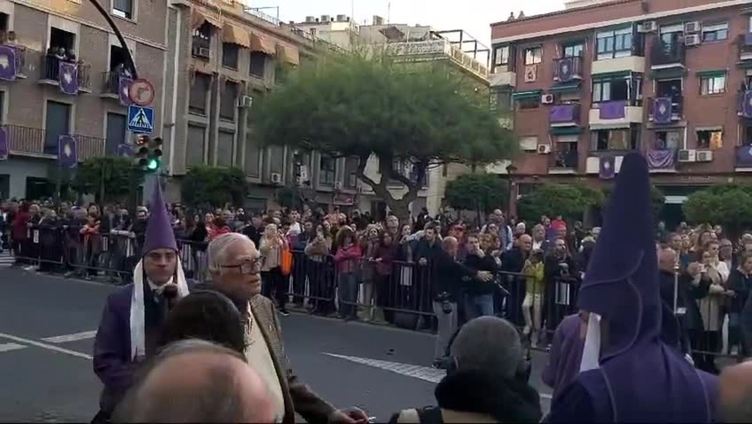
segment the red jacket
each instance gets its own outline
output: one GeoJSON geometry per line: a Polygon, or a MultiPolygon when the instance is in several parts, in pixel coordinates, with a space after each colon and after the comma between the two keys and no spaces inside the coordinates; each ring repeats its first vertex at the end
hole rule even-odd
{"type": "Polygon", "coordinates": [[[342,247],[338,249],[334,257],[335,264],[338,272],[345,273],[351,273],[357,271],[360,264],[359,262],[363,255],[362,248],[356,243],[346,248],[342,247]]]}
{"type": "Polygon", "coordinates": [[[25,240],[27,237],[27,225],[30,220],[31,216],[29,212],[25,212],[19,211],[16,215],[14,220],[12,223],[12,238],[15,240],[25,240]]]}

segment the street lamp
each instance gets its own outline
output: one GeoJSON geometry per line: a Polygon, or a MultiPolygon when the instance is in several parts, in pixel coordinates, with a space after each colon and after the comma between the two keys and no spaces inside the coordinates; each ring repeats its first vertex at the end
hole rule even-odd
{"type": "Polygon", "coordinates": [[[127,46],[125,39],[117,26],[104,7],[96,0],[90,0],[90,1],[107,22],[115,34],[122,47],[125,52],[126,62],[126,67],[130,68],[130,70],[134,79],[138,78],[136,67],[131,54],[130,50],[127,46]]]}
{"type": "Polygon", "coordinates": [[[514,174],[518,169],[514,164],[510,163],[506,168],[507,173],[509,181],[508,205],[507,216],[507,222],[511,218],[512,212],[513,197],[515,194],[515,189],[514,174]]]}

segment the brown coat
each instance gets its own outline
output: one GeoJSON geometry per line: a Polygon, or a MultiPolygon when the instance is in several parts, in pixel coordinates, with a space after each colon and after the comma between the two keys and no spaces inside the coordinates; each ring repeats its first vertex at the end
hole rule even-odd
{"type": "Polygon", "coordinates": [[[305,384],[299,381],[292,370],[284,350],[281,327],[276,310],[271,300],[261,295],[257,295],[251,299],[251,310],[255,320],[269,348],[276,371],[280,382],[280,386],[284,397],[285,412],[283,423],[295,424],[295,413],[300,414],[308,423],[327,423],[330,415],[335,411],[334,407],[322,399],[305,384]]]}

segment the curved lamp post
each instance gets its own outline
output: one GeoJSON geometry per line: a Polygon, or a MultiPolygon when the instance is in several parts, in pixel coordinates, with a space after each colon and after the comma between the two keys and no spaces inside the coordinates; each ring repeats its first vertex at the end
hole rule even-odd
{"type": "Polygon", "coordinates": [[[96,0],[89,0],[99,12],[102,15],[114,32],[121,45],[125,51],[126,61],[126,67],[129,67],[134,79],[138,78],[137,70],[131,54],[130,50],[127,46],[125,39],[117,26],[111,17],[100,3],[96,0]]]}
{"type": "MultiPolygon", "coordinates": [[[[510,163],[506,168],[507,173],[509,181],[508,205],[507,216],[507,222],[511,217],[512,213],[513,197],[515,194],[515,188],[514,173],[519,169],[515,165],[510,163]]],[[[514,199],[514,200],[516,204],[516,199],[514,199]]]]}

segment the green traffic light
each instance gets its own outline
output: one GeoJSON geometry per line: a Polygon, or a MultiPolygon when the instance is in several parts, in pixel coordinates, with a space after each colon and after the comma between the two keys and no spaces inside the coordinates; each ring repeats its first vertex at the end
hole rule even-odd
{"type": "Polygon", "coordinates": [[[158,169],[159,167],[159,161],[155,159],[151,159],[148,161],[147,168],[148,170],[153,171],[158,169]]]}

